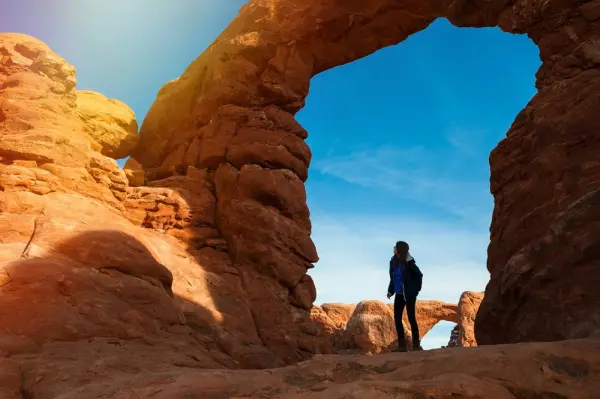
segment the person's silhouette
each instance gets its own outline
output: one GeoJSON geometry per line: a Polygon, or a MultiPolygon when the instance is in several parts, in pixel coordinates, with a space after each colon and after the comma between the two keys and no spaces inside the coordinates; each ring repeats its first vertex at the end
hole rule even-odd
{"type": "Polygon", "coordinates": [[[402,320],[404,309],[406,306],[409,323],[411,327],[413,350],[421,350],[419,331],[415,313],[416,303],[416,299],[422,287],[422,279],[423,275],[409,251],[409,245],[403,241],[398,241],[394,248],[394,254],[390,260],[389,271],[390,279],[387,296],[388,299],[395,295],[394,306],[394,316],[396,329],[398,336],[398,348],[394,351],[403,352],[407,351],[404,336],[402,320]]]}

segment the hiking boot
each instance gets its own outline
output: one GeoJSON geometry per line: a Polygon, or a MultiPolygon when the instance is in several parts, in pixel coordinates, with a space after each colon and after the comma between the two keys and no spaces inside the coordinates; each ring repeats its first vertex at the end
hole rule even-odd
{"type": "Polygon", "coordinates": [[[423,351],[423,348],[421,346],[419,341],[415,342],[413,342],[412,350],[415,351],[423,351]]]}
{"type": "Polygon", "coordinates": [[[402,341],[398,340],[398,347],[395,349],[391,351],[394,352],[406,352],[408,351],[406,345],[406,343],[403,339],[402,341]]]}

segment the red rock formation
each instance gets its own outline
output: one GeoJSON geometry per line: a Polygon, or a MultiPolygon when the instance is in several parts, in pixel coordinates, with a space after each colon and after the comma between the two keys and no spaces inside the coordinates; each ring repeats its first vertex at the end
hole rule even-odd
{"type": "Polygon", "coordinates": [[[477,346],[474,330],[474,325],[477,313],[481,303],[484,297],[484,293],[466,291],[461,295],[458,306],[458,324],[453,328],[448,345],[448,347],[472,347],[477,346]]]}
{"type": "Polygon", "coordinates": [[[484,293],[466,291],[461,295],[458,306],[458,335],[459,346],[464,347],[470,347],[477,346],[477,342],[475,338],[474,325],[477,313],[484,297],[484,293]]]}
{"type": "Polygon", "coordinates": [[[133,154],[150,176],[183,173],[189,165],[214,171],[217,203],[216,217],[221,235],[228,241],[233,266],[244,273],[245,287],[260,287],[258,292],[248,292],[260,333],[271,340],[271,324],[261,317],[258,309],[265,308],[284,325],[291,327],[290,304],[300,302],[290,296],[288,303],[281,299],[297,285],[317,256],[309,237],[310,227],[303,186],[311,156],[303,140],[307,134],[292,116],[303,106],[312,75],[365,56],[381,48],[401,42],[410,35],[425,28],[435,19],[443,16],[458,26],[498,26],[510,33],[526,33],[538,45],[543,63],[537,75],[538,93],[516,119],[506,137],[491,154],[491,187],[495,200],[488,268],[492,276],[477,322],[478,341],[484,344],[588,336],[600,327],[600,295],[593,294],[600,281],[594,249],[599,236],[595,204],[600,183],[600,170],[594,158],[600,144],[597,140],[600,80],[599,76],[597,0],[572,2],[509,0],[465,2],[368,0],[319,2],[253,1],[241,9],[240,14],[203,55],[193,62],[181,77],[164,85],[141,128],[141,143],[133,154]]]}
{"type": "Polygon", "coordinates": [[[124,171],[129,183],[130,187],[137,187],[142,186],[146,183],[145,177],[145,173],[141,165],[133,158],[129,158],[126,162],[124,166],[124,171]]]}

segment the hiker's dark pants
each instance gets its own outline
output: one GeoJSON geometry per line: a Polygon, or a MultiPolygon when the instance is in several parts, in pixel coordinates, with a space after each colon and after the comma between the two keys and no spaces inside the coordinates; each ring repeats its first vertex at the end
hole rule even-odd
{"type": "Polygon", "coordinates": [[[401,348],[405,346],[403,325],[402,320],[404,309],[406,307],[408,319],[411,327],[412,337],[413,344],[419,342],[419,331],[415,312],[416,302],[416,298],[409,298],[406,302],[402,293],[398,293],[395,295],[394,306],[394,316],[396,329],[398,336],[398,344],[401,348]]]}

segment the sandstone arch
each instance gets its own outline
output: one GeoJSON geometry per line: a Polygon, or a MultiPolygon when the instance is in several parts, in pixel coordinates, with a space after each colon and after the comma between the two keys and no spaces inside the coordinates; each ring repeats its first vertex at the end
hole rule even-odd
{"type": "MultiPolygon", "coordinates": [[[[332,341],[331,345],[337,352],[354,351],[369,354],[379,353],[391,350],[396,347],[397,341],[393,312],[393,305],[374,300],[368,300],[353,304],[327,303],[311,308],[311,317],[322,329],[327,340],[332,341]]],[[[421,340],[438,323],[443,320],[458,323],[458,305],[439,301],[425,300],[417,300],[416,309],[416,314],[421,340]]],[[[405,311],[403,319],[406,343],[409,349],[412,345],[412,338],[408,318],[405,311]]]]}
{"type": "Polygon", "coordinates": [[[310,223],[303,185],[310,161],[310,152],[304,141],[308,134],[292,117],[303,106],[311,77],[329,68],[358,59],[426,28],[436,18],[445,17],[458,26],[498,26],[509,33],[525,33],[539,46],[542,65],[537,74],[538,93],[518,116],[504,139],[491,154],[491,190],[495,198],[488,266],[492,276],[477,318],[477,341],[481,344],[589,336],[600,327],[597,263],[599,216],[593,207],[599,200],[600,166],[594,159],[600,145],[597,139],[600,83],[599,1],[523,0],[470,1],[320,0],[253,0],[241,9],[238,17],[182,75],[162,88],[141,128],[141,142],[133,155],[146,171],[147,181],[171,174],[184,174],[187,166],[209,169],[215,186],[216,222],[220,235],[228,242],[229,256],[242,275],[246,292],[254,309],[269,308],[268,318],[255,311],[254,320],[265,345],[288,345],[299,337],[284,342],[269,330],[275,316],[284,330],[294,331],[290,304],[308,310],[315,288],[305,274],[318,257],[310,236],[310,223]],[[571,282],[565,283],[565,269],[571,282]]]}

